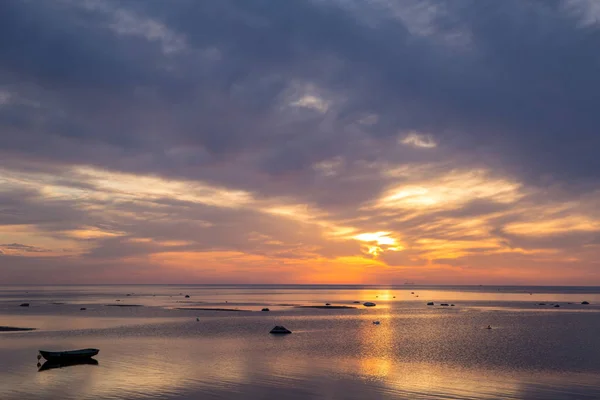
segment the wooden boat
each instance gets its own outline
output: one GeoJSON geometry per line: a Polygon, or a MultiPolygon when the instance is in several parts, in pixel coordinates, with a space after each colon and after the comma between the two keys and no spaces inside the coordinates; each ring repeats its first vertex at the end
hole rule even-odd
{"type": "Polygon", "coordinates": [[[68,351],[54,352],[39,350],[40,355],[46,360],[55,362],[72,361],[83,360],[91,358],[99,353],[99,349],[95,349],[87,348],[89,349],[84,349],[68,351]]]}

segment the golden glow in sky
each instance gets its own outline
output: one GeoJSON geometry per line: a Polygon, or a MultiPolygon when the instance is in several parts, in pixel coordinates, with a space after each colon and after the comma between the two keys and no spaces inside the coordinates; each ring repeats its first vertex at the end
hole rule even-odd
{"type": "Polygon", "coordinates": [[[64,176],[30,173],[0,172],[3,189],[29,191],[28,202],[54,208],[64,219],[54,218],[50,215],[37,215],[29,224],[7,225],[0,228],[0,248],[3,255],[21,259],[45,260],[60,259],[67,263],[94,266],[108,262],[122,267],[81,275],[108,281],[126,279],[119,271],[135,271],[135,279],[146,281],[250,282],[371,283],[401,282],[407,280],[442,282],[467,282],[487,276],[498,279],[497,271],[508,271],[516,265],[546,265],[552,269],[563,263],[585,263],[597,247],[588,244],[575,251],[554,240],[561,235],[600,233],[600,219],[592,207],[594,197],[581,202],[551,202],[536,204],[534,191],[525,191],[519,182],[495,176],[484,170],[468,171],[453,170],[434,174],[427,173],[427,169],[385,166],[378,172],[390,182],[357,207],[342,214],[332,207],[315,205],[291,196],[264,196],[257,192],[216,186],[207,182],[178,180],[113,172],[87,167],[72,168],[64,176]]]}

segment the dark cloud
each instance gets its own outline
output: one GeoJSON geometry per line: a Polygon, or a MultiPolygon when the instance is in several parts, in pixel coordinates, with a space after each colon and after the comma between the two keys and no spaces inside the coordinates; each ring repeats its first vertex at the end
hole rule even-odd
{"type": "Polygon", "coordinates": [[[358,7],[373,18],[368,23],[337,3],[294,1],[284,3],[224,1],[217,4],[181,0],[176,7],[159,2],[135,3],[100,2],[89,10],[68,2],[10,2],[2,5],[1,79],[19,92],[27,82],[27,94],[38,97],[47,108],[3,106],[3,124],[15,132],[28,131],[42,148],[11,138],[12,145],[24,153],[64,156],[57,147],[64,147],[74,161],[88,156],[85,143],[115,147],[88,159],[91,163],[151,172],[198,175],[183,168],[170,167],[164,148],[195,145],[222,159],[223,155],[260,151],[261,161],[255,166],[276,175],[284,171],[310,171],[310,164],[344,152],[358,138],[343,128],[369,112],[379,115],[378,123],[365,129],[378,139],[412,129],[432,134],[446,147],[464,152],[481,151],[483,160],[493,150],[506,169],[528,177],[597,178],[600,167],[595,153],[599,78],[596,73],[599,60],[594,56],[600,37],[595,26],[582,27],[580,19],[560,2],[506,1],[463,1],[435,3],[438,11],[430,17],[430,36],[413,33],[403,21],[378,12],[373,2],[358,7]],[[292,82],[309,83],[345,100],[333,102],[327,116],[317,115],[292,123],[280,107],[292,82]],[[141,27],[149,17],[172,35],[182,35],[186,47],[165,55],[162,42],[145,36],[141,27]],[[130,31],[115,29],[119,7],[131,7],[130,31]],[[121,159],[138,154],[152,154],[151,161],[132,166],[121,159]],[[464,39],[463,48],[439,39],[451,32],[464,39]],[[330,118],[324,130],[323,118],[330,118]]]}
{"type": "Polygon", "coordinates": [[[29,253],[42,253],[47,252],[50,250],[34,246],[26,245],[18,243],[13,243],[9,244],[0,244],[0,248],[2,248],[5,250],[12,250],[20,252],[29,253]]]}

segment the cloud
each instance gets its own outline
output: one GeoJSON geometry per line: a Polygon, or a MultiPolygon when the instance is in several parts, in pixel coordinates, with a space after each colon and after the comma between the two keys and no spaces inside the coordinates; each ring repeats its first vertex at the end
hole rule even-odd
{"type": "Polygon", "coordinates": [[[400,139],[400,143],[407,145],[413,146],[419,148],[433,148],[437,147],[437,143],[428,135],[419,134],[414,132],[412,132],[400,139]]]}
{"type": "MultiPolygon", "coordinates": [[[[79,277],[89,279],[95,266],[123,263],[128,268],[112,269],[116,280],[143,276],[150,281],[177,270],[180,277],[201,271],[216,280],[246,279],[254,268],[291,281],[334,281],[336,274],[350,280],[386,281],[398,270],[421,279],[469,280],[469,272],[481,279],[476,263],[492,271],[522,267],[557,270],[578,260],[582,283],[596,266],[590,254],[597,246],[600,180],[598,94],[598,61],[593,57],[600,42],[593,1],[405,1],[401,7],[389,1],[321,1],[251,2],[228,0],[211,3],[183,0],[176,3],[101,1],[4,2],[0,10],[0,242],[48,250],[43,253],[14,248],[10,251],[56,264],[48,270],[65,271],[59,264],[68,259],[82,266],[79,277]]],[[[32,270],[41,267],[32,260],[18,260],[32,270]]]]}
{"type": "Polygon", "coordinates": [[[6,252],[25,253],[41,253],[48,252],[49,250],[42,248],[34,246],[26,245],[18,243],[12,243],[10,244],[0,244],[0,246],[3,250],[3,254],[6,254],[6,252]]]}

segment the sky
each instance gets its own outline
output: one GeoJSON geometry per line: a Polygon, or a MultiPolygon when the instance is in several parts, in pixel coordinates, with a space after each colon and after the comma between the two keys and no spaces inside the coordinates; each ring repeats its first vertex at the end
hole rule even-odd
{"type": "Polygon", "coordinates": [[[285,0],[172,0],[17,0],[0,2],[0,283],[208,283],[473,284],[600,285],[600,5],[594,0],[285,0]]]}

